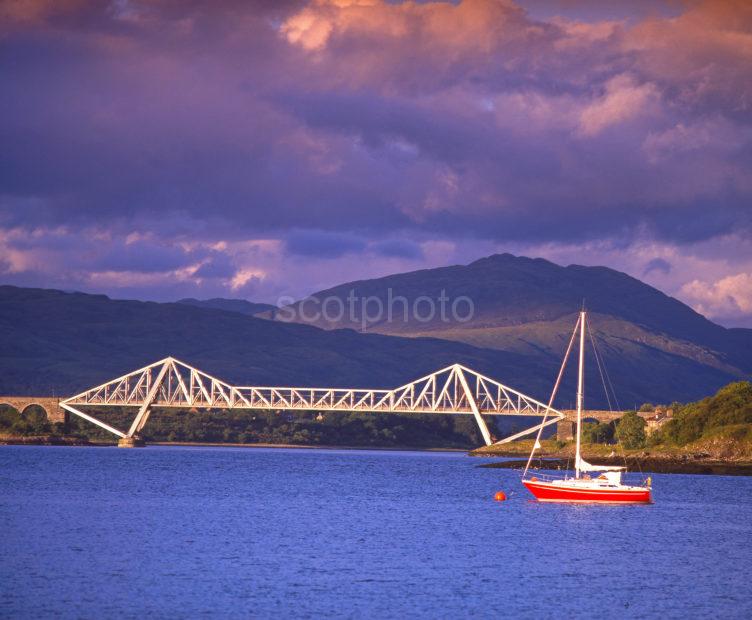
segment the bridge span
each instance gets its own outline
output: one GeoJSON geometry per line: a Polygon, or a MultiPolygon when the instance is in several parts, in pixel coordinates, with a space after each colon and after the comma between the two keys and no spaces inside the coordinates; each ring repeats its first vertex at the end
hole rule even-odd
{"type": "Polygon", "coordinates": [[[64,410],[89,421],[119,437],[119,446],[128,447],[140,444],[140,434],[147,422],[153,407],[217,409],[342,411],[347,412],[446,414],[455,415],[473,415],[487,446],[495,442],[482,416],[495,415],[543,417],[542,423],[497,442],[504,443],[535,432],[542,427],[557,423],[564,418],[564,414],[539,401],[459,364],[454,364],[391,390],[302,387],[267,387],[233,386],[172,357],[168,357],[61,401],[60,405],[64,410]],[[130,429],[120,430],[81,410],[86,407],[100,408],[109,406],[138,408],[130,429]]]}

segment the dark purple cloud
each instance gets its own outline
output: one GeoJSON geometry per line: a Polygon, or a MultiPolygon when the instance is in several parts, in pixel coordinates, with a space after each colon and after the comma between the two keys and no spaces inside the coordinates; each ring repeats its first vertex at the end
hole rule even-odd
{"type": "Polygon", "coordinates": [[[192,274],[197,278],[201,279],[230,278],[236,273],[237,267],[232,259],[227,254],[219,252],[215,252],[192,274]]]}
{"type": "MultiPolygon", "coordinates": [[[[5,280],[72,285],[150,296],[176,290],[183,296],[281,293],[305,260],[307,272],[292,288],[296,295],[348,278],[469,259],[501,247],[556,255],[560,246],[608,244],[611,264],[651,278],[676,293],[693,282],[683,271],[662,266],[709,244],[726,254],[707,263],[686,295],[712,307],[701,288],[750,270],[751,254],[742,240],[752,236],[752,82],[748,51],[752,14],[749,3],[718,0],[702,2],[504,2],[496,0],[421,3],[304,1],[33,0],[0,3],[0,244],[5,280]],[[359,256],[362,274],[332,269],[332,258],[359,256]],[[657,245],[647,259],[634,248],[657,245]]],[[[743,296],[746,279],[715,288],[743,296]]]]}
{"type": "Polygon", "coordinates": [[[310,231],[294,231],[287,236],[286,247],[290,254],[308,257],[337,258],[349,253],[357,253],[363,251],[366,245],[364,241],[356,236],[320,231],[308,230],[310,231]]]}
{"type": "Polygon", "coordinates": [[[371,245],[371,250],[377,254],[387,257],[394,257],[408,259],[422,259],[424,255],[421,246],[416,242],[403,239],[388,239],[388,240],[376,242],[371,245]]]}
{"type": "Polygon", "coordinates": [[[646,276],[654,272],[659,272],[665,274],[667,274],[671,272],[672,267],[671,263],[664,259],[660,258],[654,258],[646,264],[643,272],[643,276],[646,276]]]}
{"type": "Polygon", "coordinates": [[[171,271],[179,268],[185,265],[188,259],[186,253],[179,247],[150,242],[138,241],[133,243],[119,244],[105,243],[107,249],[101,257],[96,261],[95,266],[103,270],[122,271],[135,271],[145,273],[171,271]]]}

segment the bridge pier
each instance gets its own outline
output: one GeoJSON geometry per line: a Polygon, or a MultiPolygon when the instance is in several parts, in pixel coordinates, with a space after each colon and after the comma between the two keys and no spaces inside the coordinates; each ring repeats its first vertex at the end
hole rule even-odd
{"type": "Polygon", "coordinates": [[[572,441],[575,437],[576,428],[576,423],[569,419],[565,418],[558,421],[557,426],[557,441],[572,441]]]}
{"type": "Polygon", "coordinates": [[[145,447],[146,443],[143,439],[137,436],[130,437],[126,436],[119,439],[118,442],[118,448],[130,448],[145,447]]]}

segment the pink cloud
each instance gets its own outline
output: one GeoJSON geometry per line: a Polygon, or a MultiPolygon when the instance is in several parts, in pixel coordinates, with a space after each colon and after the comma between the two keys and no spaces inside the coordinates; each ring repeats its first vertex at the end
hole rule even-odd
{"type": "Polygon", "coordinates": [[[605,93],[582,110],[580,121],[580,129],[582,134],[589,137],[598,134],[607,127],[621,123],[646,113],[649,107],[655,106],[658,96],[656,88],[651,84],[638,84],[630,75],[619,75],[609,80],[605,85],[605,93]]]}
{"type": "Polygon", "coordinates": [[[688,3],[687,11],[674,18],[651,18],[626,31],[623,43],[624,52],[635,53],[636,67],[646,75],[676,89],[675,100],[686,105],[700,105],[722,100],[737,110],[749,112],[752,100],[752,4],[744,0],[707,0],[688,3]]]}
{"type": "Polygon", "coordinates": [[[686,283],[682,286],[681,293],[698,312],[707,316],[720,317],[727,320],[747,317],[752,314],[752,273],[741,273],[730,275],[713,282],[696,279],[686,283]]]}
{"type": "Polygon", "coordinates": [[[21,23],[30,23],[44,21],[50,18],[78,11],[91,4],[89,0],[7,0],[0,3],[0,25],[5,21],[8,25],[12,22],[21,23]]]}
{"type": "Polygon", "coordinates": [[[424,88],[460,66],[472,72],[472,63],[486,64],[502,51],[506,57],[494,59],[507,68],[526,63],[526,58],[536,44],[546,45],[545,34],[548,27],[526,19],[524,11],[513,2],[504,0],[466,0],[459,2],[392,3],[381,0],[316,0],[286,19],[279,31],[290,44],[309,52],[328,77],[317,71],[317,78],[355,85],[398,85],[402,88],[424,88]]]}

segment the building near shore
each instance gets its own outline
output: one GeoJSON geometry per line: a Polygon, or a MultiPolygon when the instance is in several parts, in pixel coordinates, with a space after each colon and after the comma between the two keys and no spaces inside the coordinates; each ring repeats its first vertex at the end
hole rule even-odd
{"type": "Polygon", "coordinates": [[[669,408],[657,407],[655,410],[654,415],[646,418],[646,424],[645,429],[646,435],[650,435],[658,430],[673,417],[673,409],[669,408]]]}

